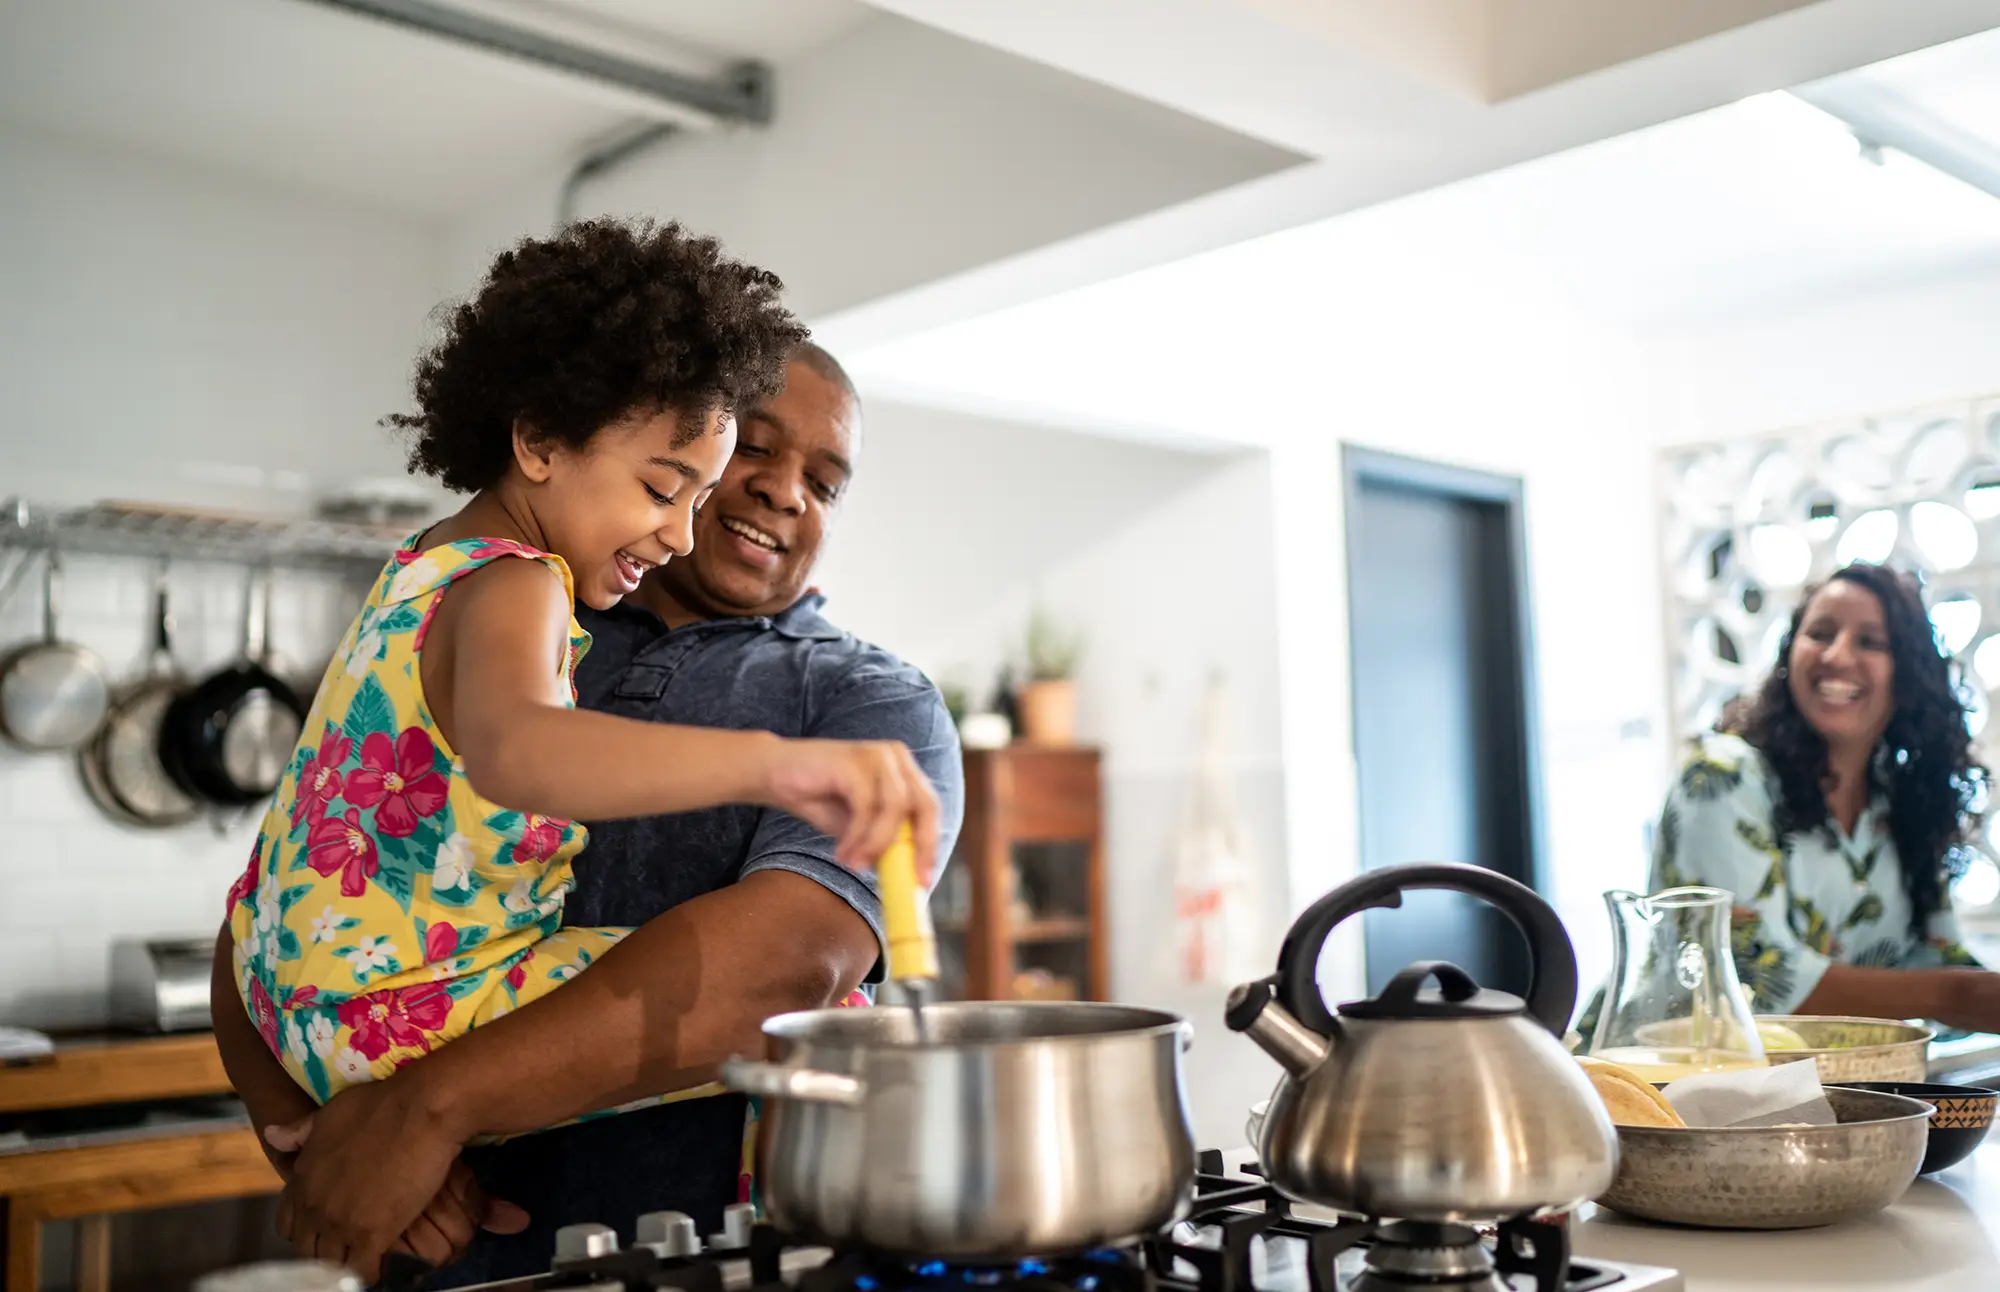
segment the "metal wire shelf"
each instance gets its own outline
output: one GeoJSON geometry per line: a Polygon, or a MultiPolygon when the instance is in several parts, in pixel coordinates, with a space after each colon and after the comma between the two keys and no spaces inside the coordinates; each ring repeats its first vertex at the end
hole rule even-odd
{"type": "Polygon", "coordinates": [[[5,603],[37,553],[51,550],[154,560],[218,562],[251,566],[278,566],[350,573],[385,562],[413,526],[371,524],[311,518],[287,518],[119,501],[62,509],[37,507],[17,498],[0,505],[0,605],[5,603]]]}

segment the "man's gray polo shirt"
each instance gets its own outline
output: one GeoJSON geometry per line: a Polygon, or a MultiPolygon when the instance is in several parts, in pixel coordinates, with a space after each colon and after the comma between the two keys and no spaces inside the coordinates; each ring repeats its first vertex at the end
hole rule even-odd
{"type": "MultiPolygon", "coordinates": [[[[937,691],[922,674],[890,654],[838,630],[821,615],[822,598],[811,594],[776,617],[711,620],[668,631],[653,614],[630,606],[576,613],[593,640],[577,671],[578,704],[589,709],[667,723],[771,731],[784,736],[901,740],[908,745],[940,794],[942,859],[957,836],[963,809],[962,767],[956,733],[937,691]]],[[[734,1096],[682,1102],[531,1135],[467,1154],[491,1194],[525,1205],[534,1220],[526,1235],[481,1235],[464,1263],[450,1271],[450,1284],[489,1280],[547,1270],[556,1227],[589,1219],[611,1224],[628,1243],[636,1215],[665,1208],[686,1211],[713,1233],[723,1206],[734,1199],[744,1104],[734,1096]]],[[[759,869],[782,869],[810,878],[844,899],[882,936],[880,908],[872,881],[835,863],[831,839],[781,812],[746,807],[705,810],[661,817],[590,823],[590,842],[575,864],[576,886],[567,899],[564,922],[576,925],[635,925],[759,869]]]]}

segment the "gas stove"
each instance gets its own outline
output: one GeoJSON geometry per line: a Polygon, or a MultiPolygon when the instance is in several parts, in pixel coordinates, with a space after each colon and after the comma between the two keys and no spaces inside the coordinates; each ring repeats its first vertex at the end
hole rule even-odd
{"type": "MultiPolygon", "coordinates": [[[[1133,1244],[1064,1257],[983,1265],[926,1261],[797,1244],[741,1207],[726,1212],[724,1232],[700,1242],[691,1219],[673,1212],[640,1217],[633,1247],[621,1249],[615,1232],[603,1225],[579,1225],[560,1231],[551,1271],[533,1277],[484,1284],[464,1292],[839,1292],[1316,1292],[1683,1292],[1683,1278],[1671,1270],[1571,1257],[1568,1227],[1550,1222],[1512,1220],[1488,1236],[1466,1226],[1301,1217],[1277,1190],[1257,1176],[1225,1174],[1222,1154],[1203,1152],[1191,1216],[1164,1233],[1133,1244]]],[[[392,1292],[400,1284],[392,1275],[382,1285],[392,1292]]]]}

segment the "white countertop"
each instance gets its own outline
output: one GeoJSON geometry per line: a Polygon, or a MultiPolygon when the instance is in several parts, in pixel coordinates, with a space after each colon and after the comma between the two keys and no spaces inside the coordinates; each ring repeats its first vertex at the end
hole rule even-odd
{"type": "Polygon", "coordinates": [[[1990,1136],[1980,1150],[1959,1166],[1918,1180],[1897,1204],[1868,1218],[1829,1228],[1779,1232],[1755,1232],[1678,1229],[1646,1224],[1603,1211],[1575,1227],[1575,1250],[1580,1254],[1681,1270],[1688,1292],[1776,1292],[1780,1289],[1865,1289],[1869,1292],[1992,1292],[2000,1287],[2000,1136],[1990,1136]]]}

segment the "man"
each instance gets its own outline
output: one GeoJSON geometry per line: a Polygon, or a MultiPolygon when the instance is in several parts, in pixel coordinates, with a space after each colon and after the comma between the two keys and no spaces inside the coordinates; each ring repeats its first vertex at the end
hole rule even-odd
{"type": "MultiPolygon", "coordinates": [[[[697,1085],[730,1053],[761,1053],[760,1023],[777,1012],[835,1005],[880,973],[881,913],[872,881],[833,862],[833,841],[788,815],[747,807],[593,824],[565,917],[578,925],[672,925],[681,935],[662,940],[641,1001],[605,972],[614,954],[549,998],[557,1007],[526,1027],[539,1003],[449,1046],[461,1074],[478,1046],[474,1080],[443,1092],[422,1082],[428,1059],[373,1088],[356,1088],[315,1113],[280,1220],[302,1231],[362,1233],[376,1191],[403,1177],[430,1178],[506,1104],[516,1119],[546,1084],[590,1082],[598,1069],[674,1075],[656,1089],[697,1085]]],[[[909,746],[940,797],[940,859],[948,854],[963,812],[957,737],[936,689],[916,670],[828,624],[806,585],[855,468],[860,435],[859,399],[833,357],[809,344],[791,362],[782,392],[741,419],[736,454],[697,523],[694,553],[654,571],[637,594],[610,612],[577,611],[594,640],[578,671],[579,702],[587,708],[665,722],[771,730],[783,735],[900,740],[909,746]]],[[[464,1151],[486,1194],[526,1209],[525,1229],[516,1214],[480,1234],[434,1287],[513,1277],[547,1268],[556,1228],[588,1219],[614,1225],[629,1242],[637,1214],[660,1209],[684,1210],[709,1234],[738,1195],[746,1102],[725,1093],[675,1102],[464,1151]]],[[[419,1250],[433,1257],[464,1239],[444,1223],[419,1250]]],[[[475,1214],[485,1207],[457,1172],[450,1190],[475,1214]]]]}

